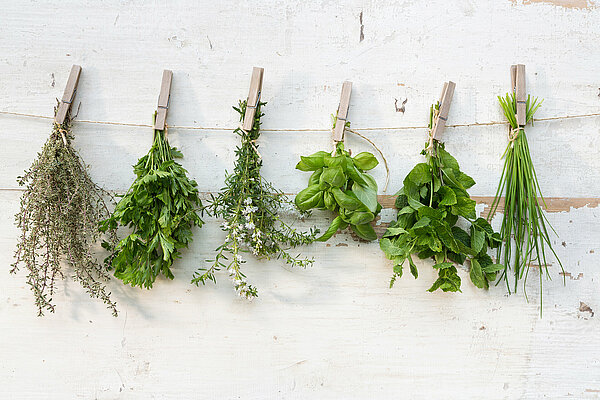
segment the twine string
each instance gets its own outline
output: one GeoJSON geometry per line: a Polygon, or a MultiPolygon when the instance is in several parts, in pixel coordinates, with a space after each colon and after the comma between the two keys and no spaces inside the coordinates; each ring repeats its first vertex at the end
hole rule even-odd
{"type": "Polygon", "coordinates": [[[386,171],[386,176],[385,185],[383,189],[383,193],[387,191],[388,184],[389,182],[390,172],[387,160],[383,153],[375,143],[365,136],[358,132],[354,130],[347,127],[346,126],[345,130],[354,134],[360,137],[371,144],[375,150],[379,153],[383,161],[386,171]]]}
{"type": "MultiPolygon", "coordinates": [[[[262,156],[259,151],[256,145],[258,138],[257,139],[249,140],[248,141],[259,158],[261,160],[262,160],[262,156]]],[[[248,136],[249,134],[249,132],[244,129],[242,124],[240,123],[238,127],[239,131],[240,130],[248,136]]]]}
{"type": "MultiPolygon", "coordinates": [[[[110,125],[149,128],[153,128],[154,125],[133,123],[93,120],[83,120],[79,119],[72,122],[79,123],[110,125]]],[[[537,122],[572,119],[578,118],[599,117],[600,113],[583,114],[538,118],[534,118],[532,122],[537,122]]],[[[358,128],[362,131],[381,131],[390,130],[395,131],[402,130],[429,129],[429,126],[400,126],[396,127],[370,127],[358,128]]],[[[331,129],[321,128],[281,128],[277,129],[260,129],[264,132],[327,132],[331,129]]],[[[453,128],[479,126],[508,125],[507,121],[491,121],[487,122],[480,122],[445,125],[446,128],[453,128]]],[[[189,130],[212,131],[231,131],[231,128],[172,125],[170,129],[189,130]]],[[[26,113],[6,111],[0,111],[0,115],[9,115],[49,120],[53,120],[55,117],[26,113]]]]}

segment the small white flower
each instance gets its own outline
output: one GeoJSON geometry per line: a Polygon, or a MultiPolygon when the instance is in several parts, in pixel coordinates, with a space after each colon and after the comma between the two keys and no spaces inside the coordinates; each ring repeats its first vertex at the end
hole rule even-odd
{"type": "Polygon", "coordinates": [[[244,202],[244,203],[248,205],[252,204],[252,199],[249,197],[245,199],[244,202]]]}
{"type": "Polygon", "coordinates": [[[247,224],[246,222],[245,228],[249,230],[253,230],[255,227],[254,223],[250,222],[248,222],[247,224]]]}

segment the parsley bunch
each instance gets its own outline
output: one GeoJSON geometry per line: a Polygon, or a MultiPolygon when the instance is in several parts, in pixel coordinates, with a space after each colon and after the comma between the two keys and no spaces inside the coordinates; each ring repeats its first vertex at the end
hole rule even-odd
{"type": "MultiPolygon", "coordinates": [[[[64,264],[68,265],[72,273],[72,278],[81,284],[91,297],[101,299],[116,317],[117,315],[116,303],[112,301],[104,283],[109,280],[110,276],[105,267],[96,260],[93,251],[94,246],[101,236],[97,228],[99,221],[111,215],[104,200],[112,197],[92,181],[84,164],[72,146],[71,119],[68,114],[62,125],[54,123],[52,132],[33,164],[18,181],[21,186],[26,186],[20,201],[20,210],[16,217],[17,224],[21,232],[11,272],[15,273],[22,264],[28,270],[27,281],[33,292],[39,316],[43,316],[45,309],[54,313],[55,307],[52,297],[56,291],[56,280],[65,279],[64,264]]],[[[105,239],[110,243],[116,243],[115,230],[107,229],[105,239]]]]}
{"type": "Polygon", "coordinates": [[[361,238],[368,241],[376,240],[377,236],[371,224],[382,208],[377,199],[377,183],[371,176],[363,172],[375,168],[379,163],[373,154],[364,151],[353,157],[344,148],[343,142],[338,142],[333,153],[321,151],[308,156],[303,156],[295,168],[304,171],[314,171],[309,179],[308,186],[295,197],[295,205],[302,210],[308,210],[313,208],[332,211],[337,214],[325,233],[315,240],[326,241],[338,231],[349,227],[361,238]]]}
{"type": "Polygon", "coordinates": [[[134,171],[137,177],[128,191],[118,203],[112,215],[101,223],[100,230],[104,231],[116,228],[120,225],[132,228],[133,232],[123,239],[115,246],[104,243],[104,247],[114,252],[107,260],[114,268],[114,274],[126,284],[150,289],[158,275],[162,274],[170,279],[174,278],[171,268],[175,259],[180,257],[180,249],[188,246],[192,239],[192,228],[204,224],[197,213],[202,206],[198,194],[197,183],[186,176],[187,172],[174,158],[182,158],[182,153],[169,144],[164,130],[154,130],[154,141],[149,153],[140,159],[134,167],[134,171]]]}
{"type": "MultiPolygon", "coordinates": [[[[471,265],[470,276],[472,283],[480,288],[488,288],[490,282],[495,280],[497,272],[502,269],[501,265],[495,264],[487,253],[489,248],[497,248],[500,244],[500,235],[494,232],[489,223],[483,218],[476,218],[475,201],[470,198],[467,190],[475,184],[473,179],[460,170],[458,161],[445,150],[443,143],[432,138],[421,154],[427,155],[427,161],[416,165],[406,177],[395,201],[398,212],[397,220],[390,225],[380,242],[380,246],[388,258],[394,262],[390,288],[403,273],[403,265],[407,260],[412,274],[417,279],[418,271],[412,257],[415,253],[420,259],[432,258],[435,262],[434,268],[438,270],[438,278],[430,288],[430,292],[440,289],[445,292],[450,291],[460,291],[461,282],[455,264],[462,264],[468,259],[471,265]],[[460,217],[470,225],[469,232],[456,225],[460,217]]],[[[439,103],[431,107],[429,128],[432,128],[435,113],[439,110],[439,103]]]]}
{"type": "MultiPolygon", "coordinates": [[[[312,265],[313,260],[291,255],[287,249],[313,242],[316,231],[308,233],[298,232],[291,226],[280,219],[279,211],[292,208],[292,204],[282,192],[274,188],[272,184],[264,180],[261,175],[262,159],[258,151],[258,146],[256,142],[260,135],[260,119],[264,114],[260,111],[266,103],[258,103],[252,129],[248,131],[238,128],[234,132],[241,137],[241,145],[237,147],[233,173],[227,174],[224,187],[216,196],[212,196],[211,203],[206,207],[209,214],[225,220],[221,227],[227,234],[225,242],[216,249],[217,253],[215,258],[209,261],[212,265],[207,268],[201,268],[195,273],[192,283],[205,284],[207,280],[216,283],[215,273],[222,269],[226,270],[239,296],[249,299],[258,296],[257,289],[246,281],[246,275],[240,270],[245,262],[242,254],[249,252],[260,259],[282,258],[289,265],[304,267],[312,265]]],[[[240,122],[244,117],[247,105],[246,101],[240,101],[239,107],[233,107],[240,115],[240,122]]]]}

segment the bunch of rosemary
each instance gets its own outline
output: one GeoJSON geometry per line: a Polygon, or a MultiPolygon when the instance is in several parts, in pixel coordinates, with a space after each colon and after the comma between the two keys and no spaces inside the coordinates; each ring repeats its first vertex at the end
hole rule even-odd
{"type": "MultiPolygon", "coordinates": [[[[256,142],[260,135],[260,118],[264,115],[260,109],[267,103],[258,103],[252,129],[248,132],[238,127],[234,132],[241,137],[241,145],[236,148],[236,159],[233,173],[226,176],[225,185],[217,195],[212,197],[211,202],[207,207],[208,214],[226,220],[221,227],[227,234],[225,242],[216,249],[217,253],[215,259],[209,261],[212,265],[207,268],[200,268],[195,274],[192,282],[198,285],[209,280],[216,283],[215,272],[222,269],[226,269],[238,295],[244,298],[251,299],[257,296],[257,289],[248,283],[240,267],[246,262],[241,253],[250,252],[260,259],[281,258],[290,265],[304,267],[311,265],[314,260],[291,255],[286,248],[312,243],[317,230],[309,233],[297,232],[294,228],[281,220],[278,212],[283,209],[288,209],[293,205],[284,194],[262,178],[260,172],[262,161],[256,142]]],[[[240,115],[241,122],[245,114],[247,103],[240,101],[239,107],[233,107],[240,115]]]]}
{"type": "MultiPolygon", "coordinates": [[[[55,312],[55,306],[51,298],[57,290],[56,285],[57,280],[65,278],[62,263],[66,263],[72,269],[72,278],[81,284],[92,298],[100,298],[117,317],[116,303],[112,301],[104,283],[110,276],[104,266],[95,259],[93,252],[93,247],[99,238],[98,223],[110,214],[104,200],[111,196],[92,181],[84,164],[72,146],[71,117],[67,115],[62,125],[54,124],[52,133],[32,165],[18,181],[20,185],[26,186],[20,202],[20,210],[16,217],[17,224],[21,232],[11,272],[15,273],[22,264],[28,270],[27,281],[33,292],[39,316],[43,315],[45,310],[55,312]]],[[[115,230],[106,230],[106,242],[116,243],[115,230]]]]}
{"type": "MultiPolygon", "coordinates": [[[[475,286],[487,289],[502,266],[495,264],[488,254],[488,249],[498,247],[500,243],[500,235],[494,231],[488,222],[482,218],[476,218],[475,201],[471,199],[467,190],[474,185],[475,181],[461,170],[456,159],[445,150],[444,144],[430,136],[430,140],[421,154],[427,156],[427,162],[417,164],[405,178],[403,187],[398,193],[396,204],[398,211],[397,220],[390,225],[380,242],[381,249],[394,264],[390,287],[403,275],[403,264],[408,261],[412,275],[418,278],[418,271],[411,254],[416,254],[420,259],[432,258],[435,263],[432,267],[438,271],[438,278],[429,289],[430,293],[438,289],[454,292],[459,291],[462,283],[455,265],[464,263],[468,259],[470,263],[470,278],[475,286]],[[468,232],[457,225],[460,217],[470,225],[468,232]]],[[[429,130],[433,128],[435,114],[439,111],[439,102],[430,108],[429,130]]]]}
{"type": "Polygon", "coordinates": [[[180,258],[180,249],[188,246],[192,239],[192,228],[204,224],[197,212],[202,206],[198,194],[197,183],[187,177],[187,171],[174,159],[183,157],[182,153],[169,145],[165,130],[154,130],[153,144],[148,154],[141,158],[133,168],[137,177],[129,190],[118,203],[112,215],[101,223],[100,231],[114,230],[119,225],[131,227],[134,231],[115,246],[103,242],[104,247],[113,252],[107,260],[114,268],[114,274],[126,284],[150,289],[158,275],[162,274],[170,279],[174,278],[171,268],[175,259],[180,258]]]}
{"type": "MultiPolygon", "coordinates": [[[[505,280],[510,294],[509,270],[512,262],[514,277],[514,287],[512,291],[516,292],[519,279],[524,278],[523,287],[527,299],[526,282],[531,264],[538,264],[540,269],[539,277],[540,291],[540,305],[542,301],[542,277],[545,273],[547,279],[551,279],[548,270],[547,256],[550,252],[554,255],[563,271],[563,266],[552,246],[548,230],[553,230],[542,210],[540,201],[546,206],[531,158],[524,126],[519,126],[517,122],[517,104],[514,92],[498,98],[501,106],[510,126],[509,143],[503,156],[505,162],[496,195],[488,218],[492,218],[498,208],[503,193],[505,196],[503,218],[500,232],[503,242],[498,251],[498,260],[502,260],[504,270],[501,277],[505,280]]],[[[526,124],[533,120],[534,114],[541,105],[541,101],[528,95],[526,103],[526,124]]]]}

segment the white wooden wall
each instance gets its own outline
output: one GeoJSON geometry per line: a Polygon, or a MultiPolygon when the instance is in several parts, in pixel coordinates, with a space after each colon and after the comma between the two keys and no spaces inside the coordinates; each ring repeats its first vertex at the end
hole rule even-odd
{"type": "MultiPolygon", "coordinates": [[[[121,314],[116,319],[69,279],[60,286],[56,313],[38,319],[23,270],[14,277],[8,273],[18,233],[13,221],[20,194],[16,179],[31,163],[50,132],[51,121],[0,115],[2,150],[0,161],[0,399],[405,399],[600,398],[600,314],[600,219],[600,134],[600,117],[542,122],[529,130],[530,146],[545,196],[564,198],[558,211],[547,215],[559,234],[553,243],[567,270],[566,288],[554,259],[544,290],[544,318],[539,318],[536,276],[531,279],[529,304],[520,293],[509,297],[501,285],[486,292],[474,288],[463,270],[463,294],[426,293],[435,276],[430,262],[421,262],[418,281],[407,275],[388,289],[391,266],[375,243],[360,243],[345,233],[301,250],[317,262],[308,270],[291,269],[278,262],[248,262],[245,272],[261,293],[252,304],[237,298],[226,276],[220,274],[218,286],[196,287],[188,284],[193,273],[224,239],[215,219],[196,232],[194,244],[175,267],[175,281],[159,280],[152,291],[129,288],[114,279],[110,285],[121,314]]],[[[277,1],[20,1],[0,0],[0,110],[51,115],[56,96],[60,98],[72,63],[83,67],[77,98],[81,105],[79,119],[150,124],[164,68],[174,70],[169,124],[232,129],[237,123],[232,106],[247,95],[251,66],[264,66],[265,131],[260,140],[264,175],[285,192],[296,193],[304,187],[309,175],[293,169],[299,156],[330,147],[330,114],[336,111],[342,81],[355,82],[349,117],[354,128],[423,126],[445,79],[458,83],[448,123],[455,124],[503,120],[496,98],[508,90],[510,64],[526,63],[528,91],[545,99],[538,117],[600,112],[600,4],[587,0],[277,1]],[[405,113],[395,112],[394,99],[407,100],[405,113]]],[[[75,124],[76,146],[90,167],[94,179],[109,190],[125,191],[133,180],[131,165],[150,148],[151,129],[79,123],[75,124]]],[[[471,191],[474,196],[493,196],[499,178],[506,139],[505,126],[450,128],[443,133],[449,150],[478,184],[471,191]]],[[[231,169],[236,138],[230,131],[170,130],[170,141],[184,151],[184,164],[205,193],[220,189],[225,169],[231,169]]],[[[388,194],[393,194],[419,157],[427,133],[422,129],[365,131],[386,152],[392,172],[388,194]]],[[[362,141],[348,134],[348,145],[355,151],[372,150],[362,141]]],[[[373,173],[382,187],[386,175],[382,166],[373,173]]],[[[392,220],[394,210],[383,211],[381,223],[392,220]]],[[[329,220],[314,219],[323,229],[329,220]]]]}

